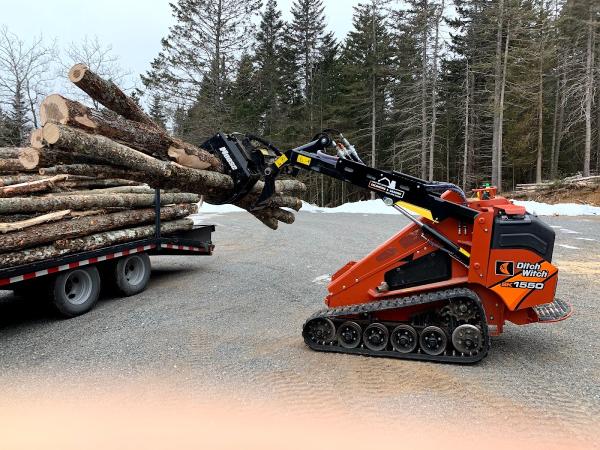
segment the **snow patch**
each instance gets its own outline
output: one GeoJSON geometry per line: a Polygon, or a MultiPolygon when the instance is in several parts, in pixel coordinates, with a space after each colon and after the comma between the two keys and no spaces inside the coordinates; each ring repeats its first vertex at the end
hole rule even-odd
{"type": "Polygon", "coordinates": [[[214,205],[204,202],[199,208],[199,213],[203,214],[206,213],[218,214],[227,213],[241,212],[245,212],[245,210],[234,205],[229,204],[221,205],[214,205]]]}
{"type": "Polygon", "coordinates": [[[329,284],[331,282],[331,278],[332,278],[330,274],[327,274],[319,276],[312,280],[313,283],[321,285],[329,284]]]}
{"type": "MultiPolygon", "coordinates": [[[[337,207],[331,208],[319,207],[303,201],[302,211],[312,213],[328,213],[363,214],[376,214],[395,215],[402,214],[392,207],[386,206],[381,200],[377,199],[343,204],[337,207]]],[[[573,216],[600,215],[600,207],[570,203],[552,205],[533,201],[519,201],[515,200],[514,204],[525,207],[529,213],[544,216],[573,216]]],[[[203,203],[200,208],[199,213],[203,214],[207,213],[214,214],[218,214],[244,212],[243,209],[233,205],[214,205],[207,203],[203,203]]],[[[563,229],[557,225],[552,228],[560,228],[562,232],[572,234],[578,233],[571,230],[563,229]]]]}
{"type": "Polygon", "coordinates": [[[359,202],[347,203],[337,207],[331,208],[320,207],[304,202],[301,211],[313,213],[338,213],[361,214],[384,214],[388,215],[395,214],[402,214],[393,208],[385,205],[382,200],[368,200],[359,202]]]}
{"type": "Polygon", "coordinates": [[[531,201],[523,201],[515,200],[513,203],[520,206],[524,206],[529,213],[541,216],[575,216],[596,215],[600,215],[600,207],[595,207],[595,206],[570,203],[557,204],[553,205],[531,201]]]}

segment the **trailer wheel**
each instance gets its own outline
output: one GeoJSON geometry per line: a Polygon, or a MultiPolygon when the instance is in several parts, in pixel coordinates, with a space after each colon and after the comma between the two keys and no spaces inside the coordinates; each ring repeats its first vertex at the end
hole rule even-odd
{"type": "Polygon", "coordinates": [[[117,291],[125,296],[132,296],[144,291],[148,284],[151,273],[151,264],[149,256],[145,253],[140,253],[120,258],[114,266],[113,273],[113,280],[117,291]]]}
{"type": "Polygon", "coordinates": [[[101,281],[98,269],[94,266],[89,266],[62,273],[56,277],[51,289],[51,298],[54,306],[60,314],[66,317],[74,317],[85,313],[92,309],[98,300],[101,288],[101,281]]]}

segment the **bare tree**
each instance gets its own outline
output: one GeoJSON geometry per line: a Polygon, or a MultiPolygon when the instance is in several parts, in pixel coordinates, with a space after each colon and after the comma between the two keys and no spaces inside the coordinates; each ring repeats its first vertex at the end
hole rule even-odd
{"type": "Polygon", "coordinates": [[[15,34],[9,31],[7,27],[0,27],[0,104],[6,112],[14,128],[16,144],[24,140],[29,125],[38,126],[38,106],[46,92],[49,84],[54,78],[50,70],[50,64],[54,56],[53,46],[44,45],[42,36],[37,37],[26,43],[15,34]]]}
{"type": "MultiPolygon", "coordinates": [[[[60,60],[59,68],[61,77],[66,78],[70,68],[75,64],[82,63],[89,67],[92,71],[104,78],[112,81],[126,90],[130,90],[135,87],[127,84],[128,78],[131,74],[121,66],[118,56],[114,54],[112,45],[108,44],[102,44],[99,40],[97,36],[91,37],[85,36],[81,42],[73,42],[64,50],[60,60]]],[[[88,97],[78,89],[67,83],[67,88],[69,95],[85,102],[89,101],[88,97]]],[[[94,108],[100,107],[97,102],[93,101],[94,108]]]]}

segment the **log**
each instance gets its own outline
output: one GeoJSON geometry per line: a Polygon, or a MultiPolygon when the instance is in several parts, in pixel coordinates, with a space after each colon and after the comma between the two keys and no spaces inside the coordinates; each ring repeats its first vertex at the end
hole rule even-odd
{"type": "MultiPolygon", "coordinates": [[[[116,207],[123,208],[140,208],[153,206],[155,197],[153,194],[98,194],[94,195],[75,195],[31,197],[0,198],[0,214],[16,214],[39,213],[69,209],[82,211],[95,209],[116,207]]],[[[174,194],[168,193],[161,196],[161,205],[196,203],[200,200],[197,194],[174,194]]]]}
{"type": "MultiPolygon", "coordinates": [[[[224,200],[232,194],[233,186],[233,180],[229,176],[219,173],[184,167],[172,162],[161,161],[123,145],[115,142],[103,136],[93,135],[62,125],[49,123],[44,126],[44,139],[49,143],[78,153],[121,166],[125,166],[137,171],[144,172],[148,178],[148,184],[158,187],[178,188],[188,192],[193,192],[205,195],[208,202],[224,200]]],[[[298,194],[305,191],[305,185],[295,180],[282,180],[276,182],[276,194],[298,194]]],[[[252,197],[256,198],[262,191],[264,184],[260,181],[254,188],[252,197]]]]}
{"type": "MultiPolygon", "coordinates": [[[[58,240],[53,244],[45,246],[28,249],[16,252],[0,254],[0,268],[12,267],[37,261],[63,256],[74,252],[89,251],[125,242],[146,238],[154,235],[155,231],[154,225],[147,225],[139,227],[121,230],[111,231],[100,233],[85,237],[62,240],[58,240]]],[[[168,235],[180,231],[189,230],[193,228],[193,221],[189,219],[182,219],[174,221],[161,223],[161,234],[168,235]]]]}
{"type": "Polygon", "coordinates": [[[159,128],[154,122],[141,108],[136,102],[111,81],[104,80],[83,64],[76,64],[70,70],[68,75],[71,82],[89,95],[93,99],[97,101],[107,108],[132,121],[142,123],[150,126],[154,128],[159,128]]]}
{"type": "MultiPolygon", "coordinates": [[[[87,236],[103,231],[107,231],[153,223],[155,219],[155,212],[153,208],[124,211],[109,214],[84,217],[43,224],[24,230],[5,234],[0,236],[0,252],[4,253],[17,250],[35,247],[59,240],[69,239],[87,236]]],[[[161,219],[165,221],[178,220],[197,212],[197,205],[187,204],[161,208],[161,219]]]]}
{"type": "Polygon", "coordinates": [[[61,174],[91,177],[98,179],[126,179],[140,182],[145,180],[146,176],[140,172],[135,172],[113,166],[103,165],[75,164],[70,165],[60,165],[52,167],[48,167],[39,169],[39,174],[47,176],[61,174]]]}
{"type": "Polygon", "coordinates": [[[21,149],[19,160],[21,166],[21,170],[38,170],[43,167],[49,167],[61,164],[96,164],[101,162],[96,159],[86,156],[75,154],[71,152],[54,149],[46,149],[48,148],[38,149],[30,147],[21,149]]]}
{"type": "Polygon", "coordinates": [[[14,174],[27,171],[21,163],[19,159],[12,158],[10,159],[0,159],[0,173],[5,174],[14,174]]]}
{"type": "Polygon", "coordinates": [[[56,186],[56,191],[63,192],[66,190],[78,190],[104,188],[128,186],[137,186],[141,184],[135,181],[120,179],[96,179],[90,178],[90,179],[70,181],[66,181],[62,182],[56,186]]]}
{"type": "Polygon", "coordinates": [[[54,187],[56,183],[66,180],[69,177],[66,175],[58,175],[53,177],[35,181],[28,182],[2,187],[0,187],[0,198],[13,197],[21,195],[28,194],[50,190],[54,187]]]}
{"type": "Polygon", "coordinates": [[[20,154],[21,148],[17,147],[0,147],[0,159],[18,159],[20,154]]]}
{"type": "MultiPolygon", "coordinates": [[[[233,192],[233,180],[229,176],[215,172],[188,168],[175,163],[158,160],[138,151],[99,135],[91,135],[76,129],[57,124],[47,123],[43,128],[45,141],[50,144],[117,165],[128,167],[135,171],[144,172],[147,176],[147,183],[154,187],[179,189],[188,192],[192,192],[204,195],[208,202],[219,203],[226,202],[233,192]]],[[[293,195],[290,193],[304,190],[305,186],[297,181],[288,180],[276,183],[276,194],[293,195]]],[[[255,184],[252,195],[239,202],[238,206],[251,210],[255,200],[262,190],[263,182],[255,184]]],[[[271,227],[272,221],[266,224],[271,227]]]]}
{"type": "Polygon", "coordinates": [[[43,137],[43,133],[42,129],[34,129],[31,134],[30,143],[32,148],[40,149],[44,147],[43,137]]]}
{"type": "Polygon", "coordinates": [[[29,182],[39,180],[46,178],[46,177],[40,175],[34,174],[28,174],[26,175],[19,174],[15,175],[5,175],[0,177],[0,187],[29,182]]]}
{"type": "MultiPolygon", "coordinates": [[[[18,231],[49,222],[60,221],[71,214],[71,210],[64,210],[30,218],[27,219],[4,223],[0,223],[0,233],[5,233],[18,231]]],[[[0,220],[5,218],[0,216],[0,220]]]]}
{"type": "Polygon", "coordinates": [[[57,94],[52,94],[42,102],[40,109],[41,124],[53,123],[65,125],[83,130],[89,133],[98,134],[122,143],[130,147],[163,160],[171,159],[184,166],[201,169],[215,170],[220,172],[223,170],[221,162],[218,158],[206,151],[185,142],[172,138],[166,131],[154,126],[128,120],[108,111],[101,111],[92,109],[78,102],[67,99],[57,94]]]}
{"type": "MultiPolygon", "coordinates": [[[[116,187],[82,190],[78,190],[63,192],[53,192],[44,195],[48,197],[69,195],[67,196],[82,195],[87,196],[113,193],[116,194],[150,194],[154,195],[155,190],[143,185],[137,186],[120,186],[116,187]]],[[[164,195],[165,191],[161,191],[162,195],[164,195]]]]}

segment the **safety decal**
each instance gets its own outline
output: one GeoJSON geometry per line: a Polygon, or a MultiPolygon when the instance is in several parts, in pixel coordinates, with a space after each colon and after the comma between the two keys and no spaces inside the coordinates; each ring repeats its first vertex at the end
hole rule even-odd
{"type": "Polygon", "coordinates": [[[280,167],[288,161],[288,159],[286,155],[282,155],[273,163],[275,164],[277,168],[282,168],[280,167]]]}
{"type": "Polygon", "coordinates": [[[312,159],[309,157],[302,155],[298,155],[297,158],[297,162],[306,166],[310,166],[312,159]]]}

